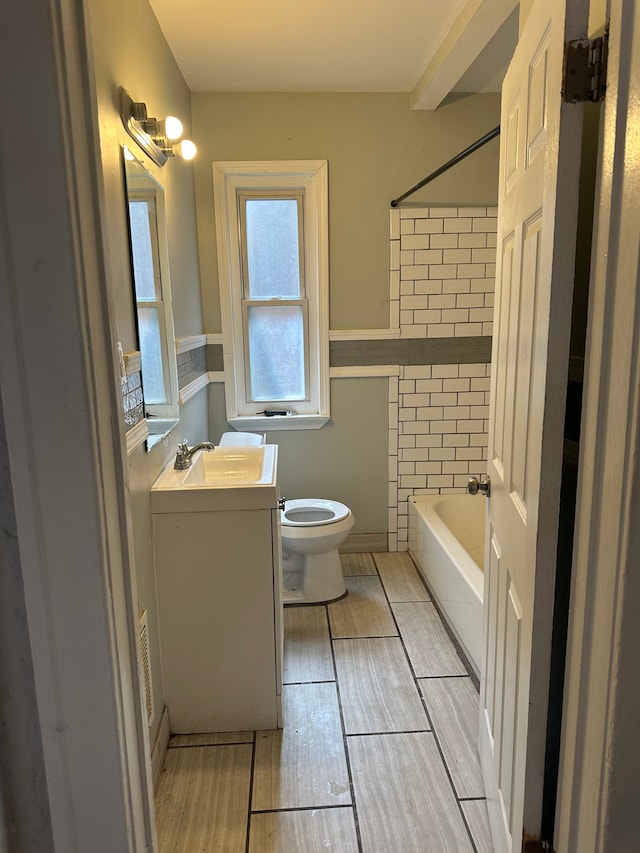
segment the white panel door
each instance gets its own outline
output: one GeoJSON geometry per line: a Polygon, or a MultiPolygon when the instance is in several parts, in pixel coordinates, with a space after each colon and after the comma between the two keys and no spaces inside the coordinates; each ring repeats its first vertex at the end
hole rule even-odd
{"type": "Polygon", "coordinates": [[[480,749],[495,851],[521,851],[523,838],[537,838],[540,830],[554,585],[566,383],[569,345],[583,107],[561,102],[561,85],[564,41],[587,34],[587,5],[585,0],[535,0],[502,89],[498,246],[488,470],[491,481],[485,573],[485,616],[481,690],[480,749]]]}

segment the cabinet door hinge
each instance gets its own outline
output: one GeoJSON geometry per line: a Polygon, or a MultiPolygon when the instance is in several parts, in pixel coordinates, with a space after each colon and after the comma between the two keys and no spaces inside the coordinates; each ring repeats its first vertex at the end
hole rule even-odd
{"type": "Polygon", "coordinates": [[[564,100],[571,103],[576,103],[588,101],[595,102],[602,100],[605,95],[608,45],[608,31],[603,36],[593,39],[582,39],[566,42],[565,47],[565,54],[562,93],[564,100]]]}

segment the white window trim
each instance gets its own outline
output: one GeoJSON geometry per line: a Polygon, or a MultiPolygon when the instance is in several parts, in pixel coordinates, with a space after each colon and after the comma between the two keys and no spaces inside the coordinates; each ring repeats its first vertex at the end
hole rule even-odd
{"type": "Polygon", "coordinates": [[[226,418],[237,429],[285,430],[290,429],[319,429],[330,419],[329,364],[328,252],[328,197],[327,160],[311,161],[226,161],[213,163],[213,174],[223,347],[225,371],[226,418]],[[244,368],[243,363],[241,297],[242,292],[236,191],[244,189],[288,189],[303,188],[305,193],[305,247],[310,320],[309,329],[309,361],[311,398],[315,403],[313,412],[284,417],[242,414],[241,407],[244,397],[244,368]]]}

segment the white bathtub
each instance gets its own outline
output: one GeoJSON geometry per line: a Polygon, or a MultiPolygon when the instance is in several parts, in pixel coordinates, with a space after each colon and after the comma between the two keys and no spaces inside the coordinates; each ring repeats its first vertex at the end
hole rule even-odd
{"type": "Polygon", "coordinates": [[[486,501],[479,496],[453,495],[422,495],[409,497],[409,550],[420,570],[436,603],[475,671],[479,675],[482,639],[483,573],[486,501]]]}

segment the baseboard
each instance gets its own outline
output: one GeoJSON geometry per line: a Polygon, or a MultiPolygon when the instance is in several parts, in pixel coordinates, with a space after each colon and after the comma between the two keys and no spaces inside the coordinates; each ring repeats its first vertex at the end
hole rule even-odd
{"type": "Polygon", "coordinates": [[[161,720],[151,754],[153,789],[156,790],[161,774],[165,756],[168,746],[170,734],[169,719],[166,704],[163,708],[161,720]]]}
{"type": "Polygon", "coordinates": [[[349,535],[339,548],[339,552],[344,553],[357,553],[384,552],[388,552],[388,547],[387,532],[382,533],[354,534],[349,535]]]}

